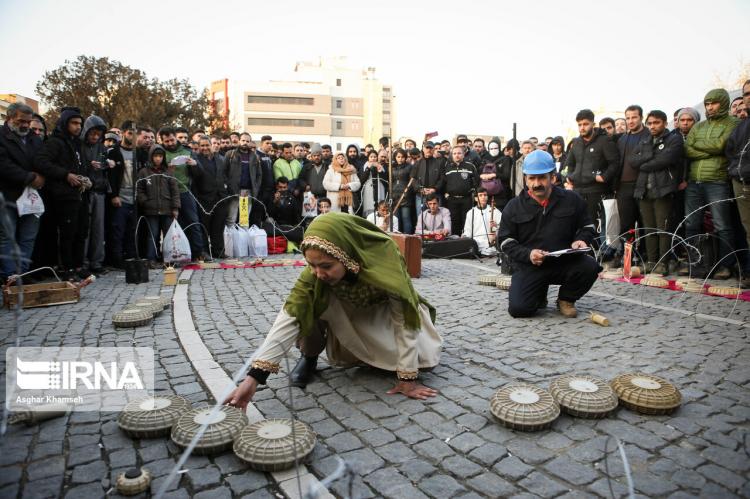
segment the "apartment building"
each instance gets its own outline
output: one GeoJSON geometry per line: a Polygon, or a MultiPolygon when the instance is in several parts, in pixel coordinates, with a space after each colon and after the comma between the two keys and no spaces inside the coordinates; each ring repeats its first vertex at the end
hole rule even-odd
{"type": "Polygon", "coordinates": [[[257,138],[265,134],[272,135],[275,141],[304,141],[312,143],[330,144],[334,150],[345,150],[347,145],[353,143],[362,146],[368,143],[376,144],[379,138],[385,135],[392,136],[395,130],[395,110],[393,88],[379,80],[375,75],[375,68],[355,69],[347,66],[345,58],[321,59],[316,62],[298,62],[291,73],[284,78],[254,82],[245,82],[225,79],[212,82],[210,89],[211,98],[218,111],[227,117],[231,128],[248,132],[257,138]]]}

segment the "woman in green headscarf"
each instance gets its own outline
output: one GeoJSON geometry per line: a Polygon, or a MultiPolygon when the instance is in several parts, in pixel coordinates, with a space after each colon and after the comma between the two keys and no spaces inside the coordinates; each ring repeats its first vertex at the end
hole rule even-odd
{"type": "Polygon", "coordinates": [[[401,393],[412,398],[423,399],[433,396],[438,392],[417,383],[419,369],[431,368],[438,365],[442,339],[434,327],[434,310],[414,289],[398,248],[388,235],[366,220],[353,215],[331,212],[315,219],[306,231],[301,247],[308,264],[299,277],[263,344],[254,355],[249,375],[227,398],[226,403],[244,408],[252,397],[259,383],[263,384],[270,373],[279,372],[279,362],[295,342],[303,354],[291,375],[295,386],[305,386],[314,373],[318,355],[326,348],[328,361],[331,365],[348,367],[365,364],[397,373],[397,385],[387,393],[401,393]]]}

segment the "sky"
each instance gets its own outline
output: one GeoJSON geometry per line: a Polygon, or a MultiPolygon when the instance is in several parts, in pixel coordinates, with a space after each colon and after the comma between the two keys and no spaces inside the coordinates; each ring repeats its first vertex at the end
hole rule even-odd
{"type": "Polygon", "coordinates": [[[675,109],[700,102],[718,75],[727,80],[750,61],[750,48],[744,28],[750,18],[750,4],[747,0],[679,1],[464,1],[379,1],[375,2],[329,1],[152,1],[106,2],[56,0],[0,0],[2,18],[0,92],[35,97],[35,85],[43,74],[80,55],[107,56],[159,78],[188,78],[194,86],[205,87],[215,79],[266,80],[285,75],[297,61],[344,55],[353,67],[376,67],[378,77],[395,87],[398,135],[419,137],[436,129],[442,139],[457,133],[509,136],[516,121],[519,138],[565,134],[573,130],[578,109],[621,111],[630,104],[640,104],[645,110],[660,109],[670,115],[675,109]]]}

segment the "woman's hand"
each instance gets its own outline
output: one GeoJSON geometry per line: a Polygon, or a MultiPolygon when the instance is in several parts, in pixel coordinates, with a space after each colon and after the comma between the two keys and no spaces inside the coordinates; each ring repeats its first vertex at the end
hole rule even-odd
{"type": "Polygon", "coordinates": [[[403,394],[410,398],[425,400],[427,398],[436,396],[438,392],[435,390],[424,386],[414,381],[399,381],[397,385],[386,393],[392,395],[398,393],[403,394]]]}
{"type": "Polygon", "coordinates": [[[244,411],[256,392],[258,383],[256,379],[248,375],[240,384],[239,386],[234,389],[224,401],[223,404],[233,406],[243,410],[244,411]]]}

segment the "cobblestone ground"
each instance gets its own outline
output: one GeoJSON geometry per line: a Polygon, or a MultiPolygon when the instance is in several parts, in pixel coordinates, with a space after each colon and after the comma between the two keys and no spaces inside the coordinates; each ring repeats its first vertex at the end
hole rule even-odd
{"type": "MultiPolygon", "coordinates": [[[[322,361],[318,378],[304,391],[293,389],[293,405],[300,419],[311,424],[319,439],[308,467],[320,478],[333,472],[339,456],[357,472],[353,480],[335,482],[330,489],[338,496],[369,497],[613,497],[626,493],[624,466],[614,449],[613,435],[622,440],[639,497],[750,497],[750,443],[745,440],[750,422],[750,350],[746,325],[750,325],[750,304],[600,280],[579,305],[579,319],[564,320],[551,307],[536,319],[513,319],[507,314],[507,292],[477,285],[477,276],[498,269],[491,262],[424,261],[422,277],[414,285],[438,309],[438,328],[445,340],[441,365],[423,376],[424,383],[441,391],[439,396],[426,402],[386,395],[394,375],[371,369],[331,369],[322,361]],[[573,372],[609,377],[635,369],[672,379],[682,392],[685,404],[672,416],[645,416],[621,409],[605,420],[584,420],[562,415],[548,431],[528,434],[507,430],[494,421],[489,411],[489,399],[496,389],[510,382],[525,381],[547,387],[552,377],[573,372]],[[585,319],[589,309],[605,314],[613,326],[602,328],[585,319]],[[695,312],[726,320],[695,317],[695,312]]],[[[12,427],[3,439],[0,457],[0,497],[98,497],[108,490],[115,473],[134,464],[145,464],[162,479],[176,460],[177,449],[165,440],[130,441],[117,430],[114,414],[80,413],[32,427],[12,427]]],[[[83,292],[85,298],[77,305],[25,311],[22,345],[132,345],[156,348],[158,389],[186,396],[198,404],[209,398],[177,342],[168,310],[149,327],[114,332],[108,317],[131,298],[160,291],[158,284],[125,286],[122,274],[105,276],[83,292]]],[[[262,341],[300,270],[294,267],[195,271],[191,277],[188,296],[196,328],[217,362],[231,375],[262,341]]],[[[249,471],[229,454],[211,458],[191,458],[172,497],[271,497],[278,492],[269,476],[249,471]]],[[[291,406],[285,377],[277,374],[255,397],[256,406],[267,417],[289,417],[291,406]]],[[[1,328],[4,346],[12,345],[10,314],[4,313],[1,328]]],[[[292,367],[298,355],[294,351],[288,358],[292,367]]],[[[549,299],[554,304],[556,288],[552,287],[549,299]]]]}

